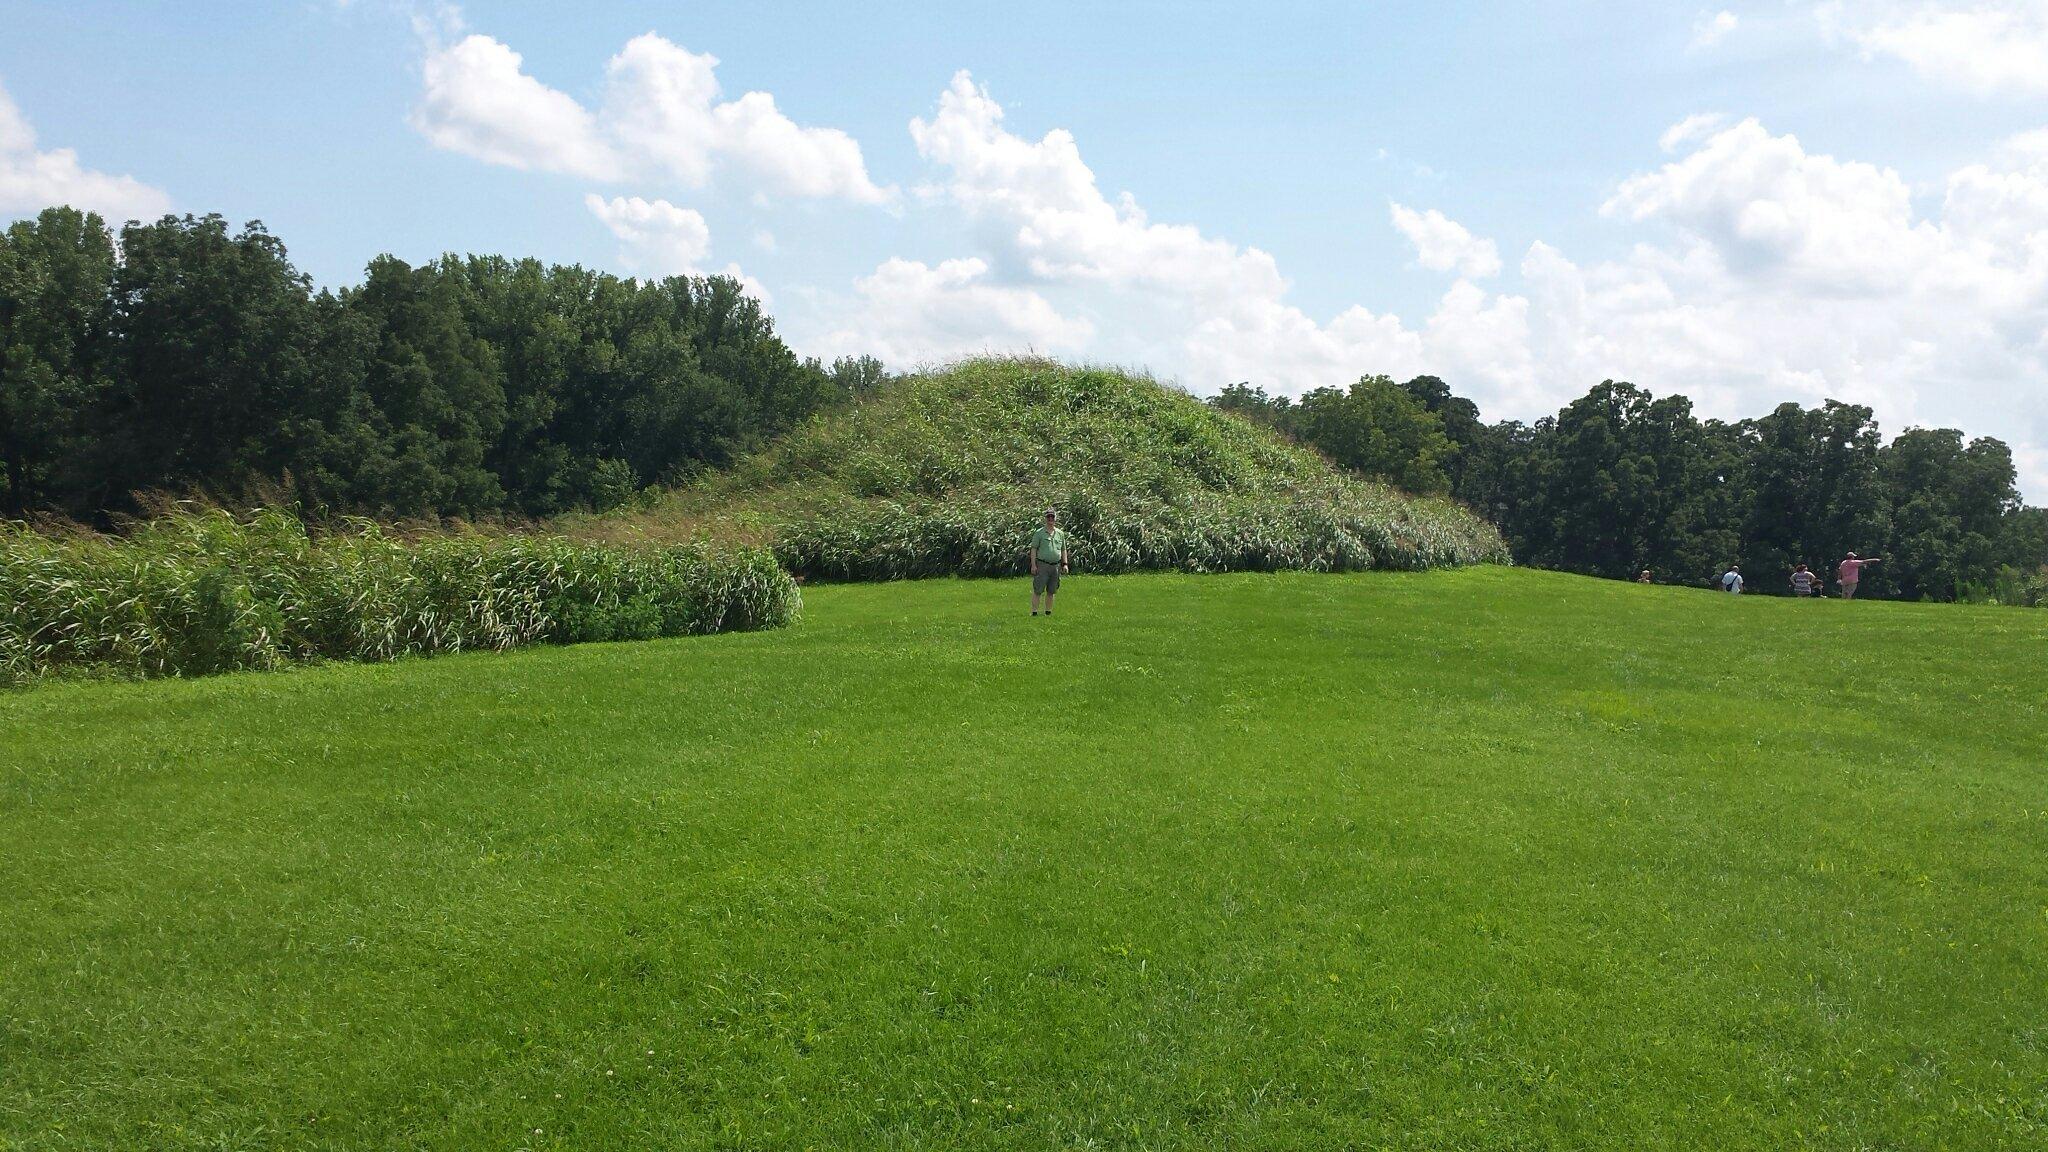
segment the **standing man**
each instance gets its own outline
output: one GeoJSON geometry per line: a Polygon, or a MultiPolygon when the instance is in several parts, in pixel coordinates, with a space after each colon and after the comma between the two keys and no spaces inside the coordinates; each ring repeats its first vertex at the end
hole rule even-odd
{"type": "Polygon", "coordinates": [[[1053,598],[1059,587],[1061,574],[1068,569],[1067,537],[1057,524],[1057,513],[1052,509],[1046,509],[1042,525],[1033,531],[1029,541],[1032,581],[1032,616],[1038,616],[1040,595],[1044,596],[1044,615],[1052,615],[1053,598]]]}
{"type": "Polygon", "coordinates": [[[1731,564],[1720,580],[1724,590],[1732,594],[1741,594],[1743,589],[1743,579],[1739,572],[1739,566],[1731,564]]]}
{"type": "Polygon", "coordinates": [[[1844,599],[1855,599],[1861,572],[1864,566],[1881,562],[1881,558],[1859,559],[1856,553],[1851,550],[1838,567],[1838,577],[1844,599]]]}

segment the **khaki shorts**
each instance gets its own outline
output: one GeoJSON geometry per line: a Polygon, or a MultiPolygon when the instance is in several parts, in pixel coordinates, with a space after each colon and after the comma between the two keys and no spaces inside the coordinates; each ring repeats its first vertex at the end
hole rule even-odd
{"type": "Polygon", "coordinates": [[[1058,563],[1049,564],[1040,562],[1033,574],[1032,588],[1034,594],[1047,593],[1057,593],[1060,583],[1060,573],[1058,563]]]}

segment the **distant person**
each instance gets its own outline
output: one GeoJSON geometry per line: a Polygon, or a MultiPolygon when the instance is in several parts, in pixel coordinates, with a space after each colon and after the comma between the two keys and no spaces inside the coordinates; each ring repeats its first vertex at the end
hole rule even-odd
{"type": "Polygon", "coordinates": [[[1040,596],[1044,598],[1044,615],[1052,615],[1054,595],[1059,587],[1061,574],[1068,570],[1067,537],[1058,526],[1056,510],[1046,509],[1042,525],[1032,532],[1028,546],[1032,584],[1031,606],[1034,617],[1040,614],[1040,596]]]}
{"type": "Polygon", "coordinates": [[[1721,578],[1721,584],[1725,592],[1738,595],[1742,594],[1744,581],[1739,571],[1739,566],[1731,564],[1721,578]]]}
{"type": "Polygon", "coordinates": [[[1635,581],[1642,584],[1649,584],[1653,583],[1651,570],[1646,568],[1640,571],[1635,581]]]}
{"type": "Polygon", "coordinates": [[[1851,550],[1838,567],[1838,579],[1844,599],[1855,599],[1862,570],[1865,566],[1881,562],[1881,558],[1859,559],[1856,553],[1851,550]]]}
{"type": "Polygon", "coordinates": [[[1791,584],[1796,596],[1801,597],[1812,597],[1816,576],[1805,563],[1799,563],[1791,575],[1791,584]]]}

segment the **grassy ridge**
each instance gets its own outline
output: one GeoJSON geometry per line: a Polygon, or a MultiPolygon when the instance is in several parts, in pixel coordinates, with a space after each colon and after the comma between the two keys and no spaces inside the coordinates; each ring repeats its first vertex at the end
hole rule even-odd
{"type": "Polygon", "coordinates": [[[1994,608],[1738,598],[1498,568],[1414,574],[1076,578],[1054,620],[1028,618],[1019,582],[951,581],[815,589],[800,630],[155,684],[61,685],[0,703],[0,1148],[745,1148],[2039,1149],[2048,1130],[2047,842],[2039,751],[2048,744],[2048,621],[1994,608]]]}
{"type": "Polygon", "coordinates": [[[766,451],[671,498],[655,510],[578,525],[578,530],[676,536],[704,532],[766,540],[789,569],[810,577],[869,580],[950,574],[991,575],[1018,571],[1022,540],[1045,505],[1061,508],[1080,568],[1098,573],[1167,568],[1181,571],[1413,569],[1506,559],[1495,530],[1449,501],[1419,499],[1345,477],[1318,456],[1149,379],[1111,370],[1070,368],[1050,361],[988,358],[901,381],[873,401],[808,422],[766,451]]]}
{"type": "Polygon", "coordinates": [[[91,669],[139,676],[192,675],[318,659],[381,661],[404,655],[509,648],[531,643],[647,638],[781,626],[794,617],[799,600],[793,583],[763,550],[608,546],[531,536],[436,535],[404,541],[364,523],[349,531],[313,535],[294,516],[266,511],[242,518],[206,509],[177,513],[141,524],[122,538],[85,534],[50,536],[0,522],[0,684],[25,682],[65,669],[91,669]]]}

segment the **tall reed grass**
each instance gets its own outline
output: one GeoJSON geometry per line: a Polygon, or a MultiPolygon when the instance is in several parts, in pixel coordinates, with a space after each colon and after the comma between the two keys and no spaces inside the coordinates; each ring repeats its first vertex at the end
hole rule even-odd
{"type": "MultiPolygon", "coordinates": [[[[1457,507],[1361,485],[1289,499],[1263,496],[1172,505],[1152,501],[1108,507],[1080,492],[1053,499],[1070,539],[1069,555],[1076,570],[1095,573],[1165,570],[1189,572],[1403,570],[1508,561],[1498,534],[1457,507]]],[[[1022,572],[1024,542],[1039,517],[1029,493],[1004,502],[941,501],[919,506],[883,501],[851,501],[789,518],[779,525],[772,544],[777,558],[789,570],[812,580],[871,581],[950,575],[995,576],[1022,572]]]]}
{"type": "Polygon", "coordinates": [[[2033,608],[2048,607],[2048,565],[2030,571],[2007,565],[2000,568],[1987,580],[1962,583],[1957,590],[1957,600],[1964,603],[2001,605],[2033,608]]]}
{"type": "Polygon", "coordinates": [[[332,533],[311,533],[296,517],[271,510],[246,516],[190,508],[141,524],[125,536],[43,534],[21,525],[0,525],[0,682],[19,683],[67,669],[90,669],[137,676],[194,675],[316,659],[381,662],[404,655],[509,648],[532,643],[645,638],[778,627],[791,622],[801,606],[797,587],[766,550],[580,543],[547,536],[456,534],[404,540],[364,521],[332,533]]]}

